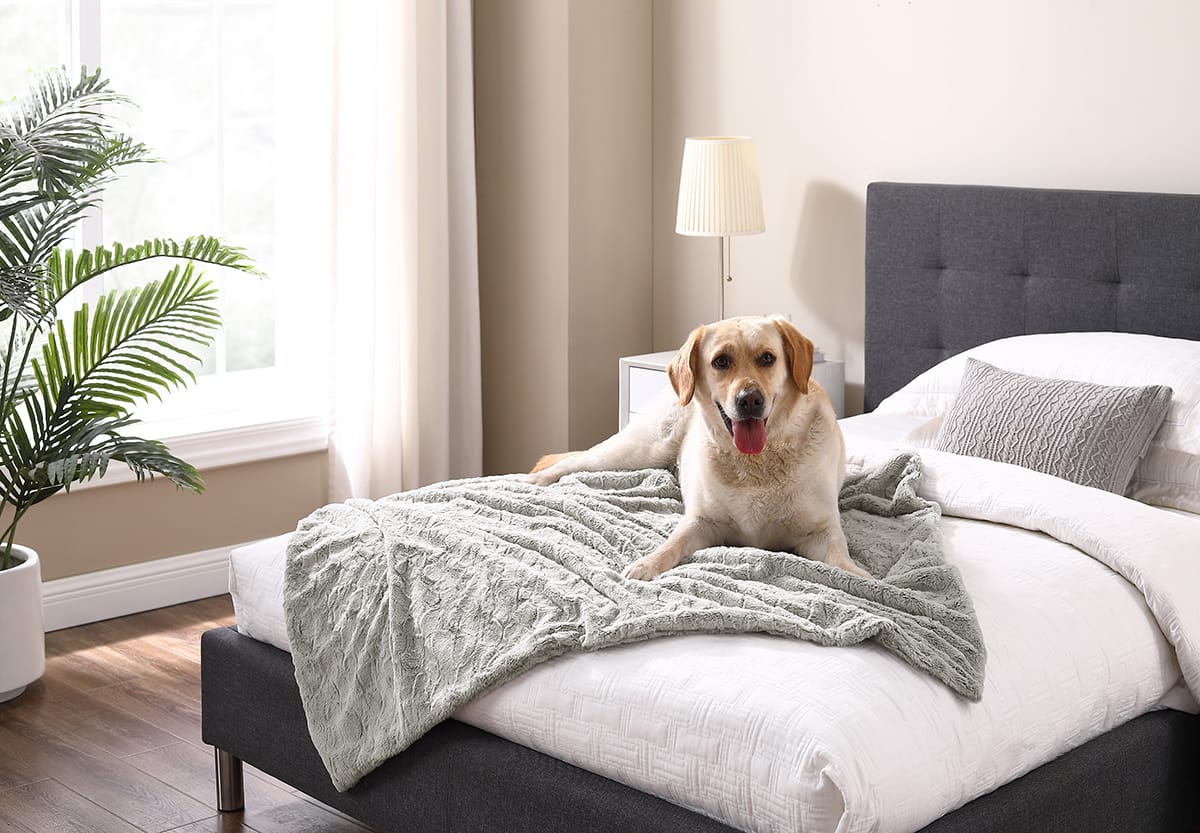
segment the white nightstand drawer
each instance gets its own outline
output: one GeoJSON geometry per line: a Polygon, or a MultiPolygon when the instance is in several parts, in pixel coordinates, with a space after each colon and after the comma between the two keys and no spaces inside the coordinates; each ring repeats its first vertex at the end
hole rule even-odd
{"type": "Polygon", "coordinates": [[[674,356],[676,351],[664,351],[664,352],[623,357],[619,361],[619,404],[618,425],[619,429],[625,428],[631,415],[644,413],[661,391],[669,388],[670,384],[666,371],[667,365],[674,356]]]}
{"type": "Polygon", "coordinates": [[[639,413],[644,411],[656,400],[663,390],[670,386],[669,379],[665,370],[654,369],[639,367],[630,367],[629,372],[629,412],[634,413],[639,413]]]}

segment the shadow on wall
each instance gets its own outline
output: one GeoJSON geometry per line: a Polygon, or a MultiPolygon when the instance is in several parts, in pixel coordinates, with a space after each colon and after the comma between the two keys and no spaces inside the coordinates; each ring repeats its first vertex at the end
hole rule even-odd
{"type": "Polygon", "coordinates": [[[864,335],[865,283],[865,197],[833,183],[818,181],[810,184],[805,191],[791,273],[792,287],[805,308],[821,322],[823,328],[835,333],[839,343],[822,345],[831,354],[845,358],[848,378],[845,391],[846,415],[861,413],[863,408],[862,355],[864,335]]]}

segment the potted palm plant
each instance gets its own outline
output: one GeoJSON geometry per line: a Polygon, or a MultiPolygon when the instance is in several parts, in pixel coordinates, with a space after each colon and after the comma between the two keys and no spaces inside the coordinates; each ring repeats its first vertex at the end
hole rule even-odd
{"type": "Polygon", "coordinates": [[[113,461],[127,465],[139,480],[161,474],[182,489],[200,492],[203,484],[195,468],[172,454],[163,443],[134,436],[134,406],[194,381],[199,352],[210,344],[220,324],[214,286],[196,269],[200,263],[256,272],[243,251],[208,236],[150,240],[127,246],[116,244],[77,251],[65,246],[74,229],[105,188],[126,166],[153,161],[146,146],[119,131],[111,116],[113,105],[125,101],[96,70],[73,79],[64,69],[35,73],[27,95],[0,109],[0,631],[0,702],[16,696],[44,670],[40,569],[37,553],[16,543],[19,523],[30,507],[75,484],[101,475],[113,461]],[[157,258],[173,261],[162,277],[143,285],[109,291],[67,313],[73,292],[124,266],[157,258]]]}

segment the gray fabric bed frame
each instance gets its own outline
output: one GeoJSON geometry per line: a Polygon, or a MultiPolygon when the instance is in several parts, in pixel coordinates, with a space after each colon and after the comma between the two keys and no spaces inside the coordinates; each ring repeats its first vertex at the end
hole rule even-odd
{"type": "Polygon", "coordinates": [[[868,186],[866,228],[865,408],[872,411],[882,399],[937,362],[981,343],[1019,334],[1082,331],[1121,331],[1200,340],[1200,196],[971,186],[874,183],[868,186]]]}
{"type": "MultiPolygon", "coordinates": [[[[909,379],[948,355],[995,338],[1028,332],[1119,330],[1200,339],[1200,196],[874,183],[867,190],[866,402],[869,409],[909,379]]],[[[534,833],[543,831],[681,833],[734,833],[716,821],[453,720],[446,721],[345,794],[335,792],[308,735],[289,654],[224,628],[205,633],[202,642],[203,739],[217,750],[219,808],[239,808],[241,760],[387,833],[534,833]]],[[[920,833],[970,833],[1195,831],[1200,821],[1200,717],[1160,710],[1141,716],[931,823],[920,833]]]]}

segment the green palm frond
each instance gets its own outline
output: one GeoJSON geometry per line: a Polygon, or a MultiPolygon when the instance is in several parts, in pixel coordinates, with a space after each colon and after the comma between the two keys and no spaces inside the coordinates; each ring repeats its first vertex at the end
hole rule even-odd
{"type": "Polygon", "coordinates": [[[100,447],[100,452],[106,454],[110,460],[122,462],[131,470],[139,481],[157,476],[164,476],[178,488],[199,493],[203,491],[203,480],[195,467],[172,454],[164,444],[158,441],[131,437],[112,435],[107,445],[100,447]]]}
{"type": "Polygon", "coordinates": [[[124,97],[108,90],[108,82],[96,72],[81,71],[78,81],[72,82],[64,69],[36,72],[29,95],[0,112],[0,192],[8,195],[0,208],[5,214],[18,210],[23,200],[39,198],[73,198],[95,187],[115,166],[150,160],[148,149],[111,129],[109,119],[102,110],[103,105],[129,101],[124,97]]]}
{"type": "Polygon", "coordinates": [[[68,203],[76,207],[74,217],[77,222],[88,202],[92,201],[115,177],[116,169],[129,164],[158,162],[145,146],[121,134],[109,133],[97,138],[87,160],[81,161],[77,179],[57,191],[40,191],[38,160],[32,157],[16,158],[14,166],[8,167],[0,158],[0,218],[21,212],[50,200],[68,203]]]}
{"type": "Polygon", "coordinates": [[[69,380],[75,385],[74,398],[87,410],[119,409],[123,411],[152,396],[160,399],[165,392],[195,379],[193,368],[201,361],[191,349],[208,347],[220,323],[215,289],[190,263],[173,268],[163,279],[142,286],[106,293],[93,308],[86,304],[75,313],[70,333],[61,319],[48,332],[40,357],[32,360],[34,374],[47,399],[54,399],[69,380]]]}
{"type": "Polygon", "coordinates": [[[16,314],[35,322],[51,312],[32,291],[45,274],[44,265],[54,248],[62,244],[120,166],[152,160],[146,147],[112,128],[102,106],[126,100],[110,91],[98,72],[81,72],[79,81],[72,81],[63,69],[37,72],[30,95],[0,110],[0,304],[0,322],[16,314]]]}
{"type": "Polygon", "coordinates": [[[62,244],[121,166],[153,160],[145,146],[113,129],[101,107],[126,100],[110,91],[98,72],[82,72],[78,81],[73,83],[63,69],[37,73],[29,96],[0,111],[0,300],[6,302],[0,321],[15,312],[33,321],[49,313],[48,308],[35,308],[24,279],[35,276],[55,247],[62,244]]]}
{"type": "Polygon", "coordinates": [[[45,270],[40,266],[18,266],[14,267],[0,266],[0,323],[17,313],[28,319],[35,319],[41,316],[41,289],[45,270]]]}
{"type": "Polygon", "coordinates": [[[0,439],[0,496],[20,512],[60,491],[69,490],[72,484],[103,476],[112,461],[127,464],[139,481],[159,475],[167,478],[181,488],[199,492],[203,487],[202,480],[194,467],[175,456],[159,441],[126,436],[119,433],[137,421],[128,416],[116,414],[86,414],[74,407],[75,391],[70,383],[63,387],[57,401],[34,395],[26,401],[24,408],[10,415],[0,439]]]}
{"type": "Polygon", "coordinates": [[[84,211],[96,204],[94,199],[80,201],[47,201],[7,216],[0,216],[0,265],[12,268],[40,266],[49,258],[54,249],[68,237],[84,211]]]}
{"type": "Polygon", "coordinates": [[[3,431],[0,437],[0,500],[20,511],[26,504],[26,496],[34,489],[26,475],[28,468],[26,461],[30,458],[33,443],[29,432],[19,414],[13,412],[3,424],[3,431]],[[30,453],[22,453],[24,449],[30,453]]]}
{"type": "MultiPolygon", "coordinates": [[[[43,392],[25,397],[20,408],[12,408],[3,423],[3,433],[0,439],[0,495],[20,513],[63,488],[50,483],[44,471],[44,461],[66,445],[80,430],[79,420],[70,418],[70,400],[74,391],[74,384],[69,381],[60,390],[57,398],[47,398],[43,392]]],[[[96,422],[103,417],[93,417],[89,422],[96,422]]]]}
{"type": "Polygon", "coordinates": [[[109,90],[98,70],[73,79],[62,69],[35,74],[29,96],[0,110],[0,515],[7,513],[0,536],[0,571],[8,568],[17,525],[30,506],[79,482],[103,475],[113,461],[125,463],[139,479],[163,475],[181,488],[200,491],[203,485],[196,469],[172,454],[162,442],[123,435],[135,421],[129,412],[135,405],[193,381],[201,352],[210,345],[220,324],[214,287],[197,272],[197,264],[209,264],[260,275],[242,250],[208,236],[147,240],[134,246],[100,246],[77,253],[60,248],[105,187],[127,165],[153,160],[145,146],[113,128],[110,105],[127,101],[109,90]],[[108,292],[92,305],[83,304],[68,322],[58,315],[59,304],[76,288],[113,270],[155,258],[179,260],[162,279],[130,289],[108,292]]]}
{"type": "Polygon", "coordinates": [[[111,270],[134,263],[160,257],[180,259],[226,267],[261,276],[242,249],[224,243],[216,237],[201,235],[178,241],[162,238],[149,239],[137,245],[126,247],[116,242],[111,247],[99,246],[76,253],[70,250],[54,250],[46,263],[46,305],[53,308],[69,293],[78,286],[111,270]]]}
{"type": "MultiPolygon", "coordinates": [[[[100,435],[89,445],[80,444],[77,450],[69,447],[59,449],[55,455],[39,463],[34,470],[35,477],[45,483],[45,489],[68,490],[72,484],[104,476],[111,461],[125,463],[139,481],[162,475],[180,488],[196,492],[203,491],[203,481],[195,468],[171,453],[165,444],[159,441],[125,436],[115,433],[118,429],[110,424],[117,421],[102,421],[100,435]]],[[[128,420],[121,420],[120,427],[124,427],[128,420]]]]}
{"type": "Polygon", "coordinates": [[[32,489],[27,478],[27,472],[36,454],[38,430],[43,430],[50,420],[52,408],[46,408],[44,403],[36,397],[30,397],[23,409],[10,411],[3,423],[3,431],[0,435],[0,492],[5,502],[18,507],[24,503],[24,495],[32,489]]]}
{"type": "Polygon", "coordinates": [[[67,74],[65,67],[34,70],[33,81],[28,95],[16,101],[15,106],[6,109],[5,116],[0,122],[0,154],[7,152],[12,144],[36,131],[39,126],[73,105],[83,107],[88,104],[93,105],[92,109],[106,101],[125,100],[125,98],[108,90],[108,81],[102,77],[98,69],[90,73],[85,68],[81,69],[79,80],[74,83],[67,74]]]}

